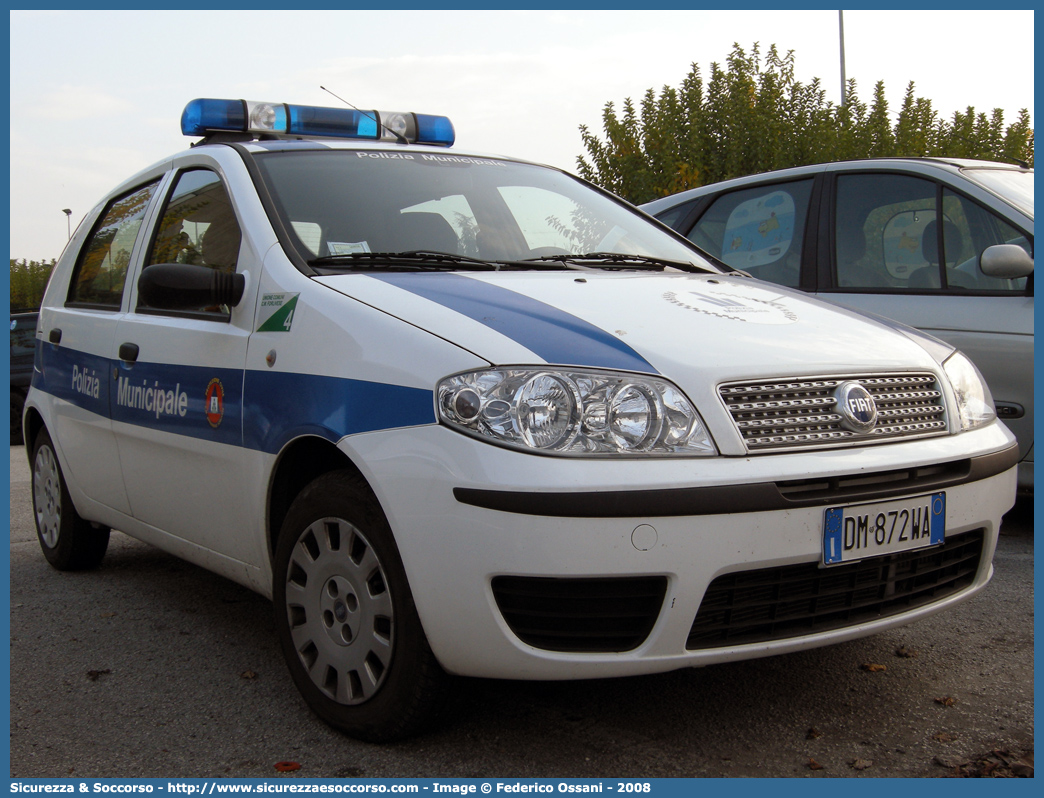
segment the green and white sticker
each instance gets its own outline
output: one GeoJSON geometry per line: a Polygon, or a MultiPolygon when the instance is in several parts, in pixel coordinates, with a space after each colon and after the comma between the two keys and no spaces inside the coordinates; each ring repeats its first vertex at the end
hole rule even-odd
{"type": "Polygon", "coordinates": [[[257,327],[257,332],[290,332],[292,325],[299,293],[273,293],[262,295],[259,317],[266,319],[257,327]]]}

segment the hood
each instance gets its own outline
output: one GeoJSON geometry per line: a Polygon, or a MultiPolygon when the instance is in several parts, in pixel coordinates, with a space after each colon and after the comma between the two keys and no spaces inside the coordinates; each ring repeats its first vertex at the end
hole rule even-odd
{"type": "Polygon", "coordinates": [[[586,272],[359,273],[316,278],[319,282],[452,342],[495,365],[549,364],[614,369],[660,374],[686,390],[692,399],[723,382],[749,379],[901,371],[938,371],[937,364],[926,350],[884,320],[870,318],[769,283],[738,276],[712,275],[586,272]]]}

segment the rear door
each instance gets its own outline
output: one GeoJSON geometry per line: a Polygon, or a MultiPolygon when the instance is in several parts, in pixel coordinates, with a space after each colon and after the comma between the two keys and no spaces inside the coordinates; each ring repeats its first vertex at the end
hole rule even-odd
{"type": "Polygon", "coordinates": [[[87,498],[124,513],[130,512],[109,412],[115,383],[112,367],[115,333],[126,299],[127,270],[141,252],[144,224],[159,184],[158,179],[111,199],[105,206],[80,249],[67,292],[60,302],[52,302],[41,310],[39,347],[34,386],[55,397],[49,425],[71,484],[79,488],[87,498]]]}
{"type": "Polygon", "coordinates": [[[694,224],[684,234],[699,248],[730,266],[747,272],[756,278],[791,287],[801,287],[807,225],[815,178],[809,178],[757,185],[721,193],[705,204],[694,224]]]}

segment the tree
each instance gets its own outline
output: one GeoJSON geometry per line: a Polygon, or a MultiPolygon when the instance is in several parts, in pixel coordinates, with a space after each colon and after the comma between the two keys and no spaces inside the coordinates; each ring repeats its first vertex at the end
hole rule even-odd
{"type": "Polygon", "coordinates": [[[55,258],[48,262],[42,262],[10,259],[10,287],[11,301],[10,308],[12,312],[35,310],[39,309],[46,286],[56,262],[55,258]]]}
{"type": "Polygon", "coordinates": [[[892,118],[882,82],[877,83],[869,106],[858,98],[856,80],[848,80],[845,102],[840,106],[827,101],[818,77],[806,85],[794,79],[794,51],[781,55],[773,44],[763,58],[756,43],[749,53],[735,43],[724,68],[713,62],[706,85],[696,63],[678,88],[664,86],[659,95],[650,87],[637,108],[630,98],[624,100],[620,115],[611,101],[605,104],[602,116],[603,138],[580,126],[581,138],[587,154],[577,157],[579,175],[637,204],[684,190],[738,176],[813,163],[859,158],[901,156],[937,156],[971,158],[1033,164],[1034,134],[1027,109],[1020,112],[1018,120],[1005,128],[1002,109],[995,109],[989,116],[970,107],[947,120],[941,117],[928,99],[916,97],[914,83],[909,82],[900,110],[892,118]]]}

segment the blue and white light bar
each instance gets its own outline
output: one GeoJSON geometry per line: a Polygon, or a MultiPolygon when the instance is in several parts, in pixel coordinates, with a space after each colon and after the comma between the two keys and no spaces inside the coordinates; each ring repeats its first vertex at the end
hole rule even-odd
{"type": "Polygon", "coordinates": [[[265,134],[288,137],[305,136],[395,141],[450,146],[454,143],[455,135],[452,123],[447,117],[401,112],[383,112],[239,100],[195,99],[185,107],[181,122],[183,134],[189,136],[202,136],[216,132],[265,134]]]}

